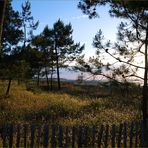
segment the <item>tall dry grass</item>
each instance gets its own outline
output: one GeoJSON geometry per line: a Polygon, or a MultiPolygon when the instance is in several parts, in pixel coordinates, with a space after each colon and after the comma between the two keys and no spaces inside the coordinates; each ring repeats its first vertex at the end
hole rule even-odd
{"type": "Polygon", "coordinates": [[[110,96],[106,89],[92,86],[76,86],[72,84],[65,84],[62,91],[56,92],[58,91],[53,92],[37,91],[28,91],[25,85],[20,85],[18,86],[16,82],[13,82],[9,96],[5,96],[6,82],[0,81],[0,124],[13,123],[43,123],[48,122],[49,124],[72,125],[93,125],[103,123],[109,124],[113,124],[113,123],[117,124],[124,121],[130,121],[137,120],[141,118],[141,111],[140,107],[141,101],[140,97],[133,98],[131,97],[127,98],[116,96],[110,96]]]}

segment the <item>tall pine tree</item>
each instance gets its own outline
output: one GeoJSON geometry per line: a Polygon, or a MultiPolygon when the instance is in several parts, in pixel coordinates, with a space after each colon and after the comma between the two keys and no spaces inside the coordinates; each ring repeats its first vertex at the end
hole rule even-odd
{"type": "Polygon", "coordinates": [[[18,68],[16,66],[18,62],[18,53],[16,52],[18,47],[17,48],[18,43],[22,40],[23,34],[22,30],[20,29],[22,25],[22,22],[19,13],[16,11],[14,11],[11,5],[11,1],[8,1],[6,7],[6,11],[4,20],[4,24],[2,38],[2,45],[0,67],[1,78],[7,79],[9,80],[8,87],[6,93],[7,94],[9,93],[11,82],[11,80],[17,77],[18,68]]]}

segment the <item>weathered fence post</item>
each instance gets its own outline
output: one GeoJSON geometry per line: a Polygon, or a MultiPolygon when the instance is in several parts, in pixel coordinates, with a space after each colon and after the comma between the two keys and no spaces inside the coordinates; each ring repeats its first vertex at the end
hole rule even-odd
{"type": "Polygon", "coordinates": [[[139,146],[144,147],[148,147],[148,120],[143,121],[145,120],[143,120],[141,123],[141,145],[139,146]]]}
{"type": "Polygon", "coordinates": [[[117,147],[121,148],[119,147],[121,147],[121,143],[122,133],[123,124],[121,123],[119,127],[119,131],[118,138],[117,147]]]}
{"type": "Polygon", "coordinates": [[[63,139],[63,130],[61,126],[59,126],[59,135],[58,140],[59,138],[58,142],[59,140],[59,147],[63,147],[63,141],[62,143],[63,139]]]}
{"type": "Polygon", "coordinates": [[[139,147],[138,146],[138,122],[136,122],[135,125],[135,148],[139,147]]]}
{"type": "Polygon", "coordinates": [[[30,148],[33,148],[34,146],[35,133],[35,130],[36,126],[35,125],[31,125],[30,129],[31,127],[31,137],[30,148]]]}
{"type": "Polygon", "coordinates": [[[114,148],[115,146],[116,134],[116,127],[113,123],[112,128],[112,147],[114,148]]]}
{"type": "Polygon", "coordinates": [[[124,148],[128,147],[127,146],[127,124],[125,122],[123,125],[124,129],[123,130],[123,140],[124,148]]]}
{"type": "Polygon", "coordinates": [[[81,148],[82,146],[82,126],[79,126],[78,131],[78,148],[81,148]]]}
{"type": "Polygon", "coordinates": [[[17,125],[17,137],[16,141],[17,139],[16,143],[16,147],[19,148],[20,147],[20,143],[21,133],[20,134],[21,130],[21,125],[17,125]]]}
{"type": "Polygon", "coordinates": [[[92,129],[92,146],[90,147],[94,148],[95,147],[95,143],[96,131],[96,126],[93,126],[92,129]]]}
{"type": "Polygon", "coordinates": [[[100,130],[98,137],[98,147],[100,148],[102,143],[103,131],[104,127],[105,126],[101,125],[100,130]]]}
{"type": "Polygon", "coordinates": [[[7,130],[7,126],[5,124],[2,128],[2,143],[4,148],[6,147],[6,142],[7,130]]]}
{"type": "Polygon", "coordinates": [[[68,148],[68,136],[69,130],[67,125],[66,127],[66,135],[65,144],[65,148],[68,148]]]}
{"type": "Polygon", "coordinates": [[[41,134],[41,127],[43,126],[39,125],[37,129],[37,148],[40,148],[40,144],[41,134]]]}
{"type": "Polygon", "coordinates": [[[48,125],[44,125],[43,129],[44,127],[43,132],[44,132],[43,143],[43,147],[46,148],[48,147],[48,143],[49,133],[49,126],[48,125]]]}
{"type": "Polygon", "coordinates": [[[108,142],[109,134],[109,125],[106,125],[105,136],[105,148],[109,147],[108,146],[108,142]]]}
{"type": "Polygon", "coordinates": [[[9,147],[12,148],[13,146],[13,138],[14,126],[11,124],[9,128],[9,147]]]}
{"type": "Polygon", "coordinates": [[[76,147],[75,146],[75,135],[76,129],[73,125],[72,130],[72,148],[76,147]]]}
{"type": "Polygon", "coordinates": [[[56,139],[55,138],[56,128],[53,124],[52,129],[51,142],[51,148],[55,148],[56,146],[56,139]]]}
{"type": "Polygon", "coordinates": [[[24,130],[24,148],[28,147],[27,146],[27,141],[28,129],[28,125],[25,125],[23,126],[24,130]]]}
{"type": "Polygon", "coordinates": [[[84,131],[84,147],[88,147],[88,128],[89,127],[85,126],[84,131]]]}
{"type": "Polygon", "coordinates": [[[132,121],[130,128],[130,148],[132,148],[133,144],[133,131],[134,125],[132,121]]]}

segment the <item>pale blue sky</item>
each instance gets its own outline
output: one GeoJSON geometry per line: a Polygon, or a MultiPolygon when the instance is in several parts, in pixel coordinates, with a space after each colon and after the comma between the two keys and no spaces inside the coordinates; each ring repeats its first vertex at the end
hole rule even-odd
{"type": "MultiPolygon", "coordinates": [[[[115,18],[111,18],[108,13],[108,8],[106,7],[101,7],[98,9],[100,16],[100,18],[92,19],[90,20],[87,16],[83,14],[81,10],[77,8],[77,3],[78,5],[79,0],[30,0],[31,4],[31,10],[35,20],[39,20],[40,23],[38,28],[36,32],[34,33],[36,34],[40,33],[47,24],[48,26],[52,28],[53,23],[55,23],[59,18],[66,24],[70,22],[72,24],[74,41],[78,42],[85,43],[85,53],[87,58],[90,56],[94,55],[95,51],[92,46],[92,41],[95,35],[99,29],[102,29],[104,35],[107,39],[114,40],[116,39],[117,27],[117,26],[120,22],[120,20],[115,18]]],[[[13,0],[13,5],[14,9],[21,10],[21,4],[25,2],[25,0],[13,0]]]]}
{"type": "MultiPolygon", "coordinates": [[[[85,43],[85,49],[84,53],[85,53],[87,59],[95,54],[95,50],[92,46],[92,42],[95,35],[99,29],[101,29],[106,39],[109,39],[113,41],[116,40],[117,26],[122,21],[116,18],[111,18],[108,13],[108,7],[99,7],[98,11],[100,16],[100,18],[92,19],[90,20],[87,16],[83,14],[81,10],[77,8],[77,3],[78,5],[79,0],[30,0],[31,4],[31,8],[32,14],[35,20],[39,20],[39,26],[35,34],[39,34],[47,24],[51,29],[53,25],[59,18],[65,23],[65,24],[70,23],[72,24],[73,32],[73,37],[75,41],[76,42],[80,42],[81,44],[85,43]]],[[[14,9],[20,11],[21,9],[21,4],[25,2],[25,0],[13,0],[12,3],[14,9]]],[[[74,78],[74,74],[72,77],[74,78]]]]}

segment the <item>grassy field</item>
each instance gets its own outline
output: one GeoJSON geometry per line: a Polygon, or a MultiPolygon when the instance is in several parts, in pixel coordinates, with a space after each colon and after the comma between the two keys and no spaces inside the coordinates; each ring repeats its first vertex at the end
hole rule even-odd
{"type": "Polygon", "coordinates": [[[11,88],[9,96],[5,96],[6,82],[0,81],[0,124],[13,123],[43,123],[48,122],[49,124],[72,125],[89,125],[104,124],[102,123],[109,124],[113,124],[113,123],[117,124],[126,121],[132,121],[136,120],[141,119],[141,108],[140,110],[141,102],[141,96],[137,95],[135,96],[137,90],[133,90],[128,97],[124,97],[119,93],[115,93],[111,96],[107,88],[103,88],[98,86],[80,86],[66,83],[62,85],[63,87],[61,91],[55,91],[51,92],[43,91],[40,89],[27,89],[25,84],[21,85],[17,85],[17,83],[13,81],[11,88]]]}

